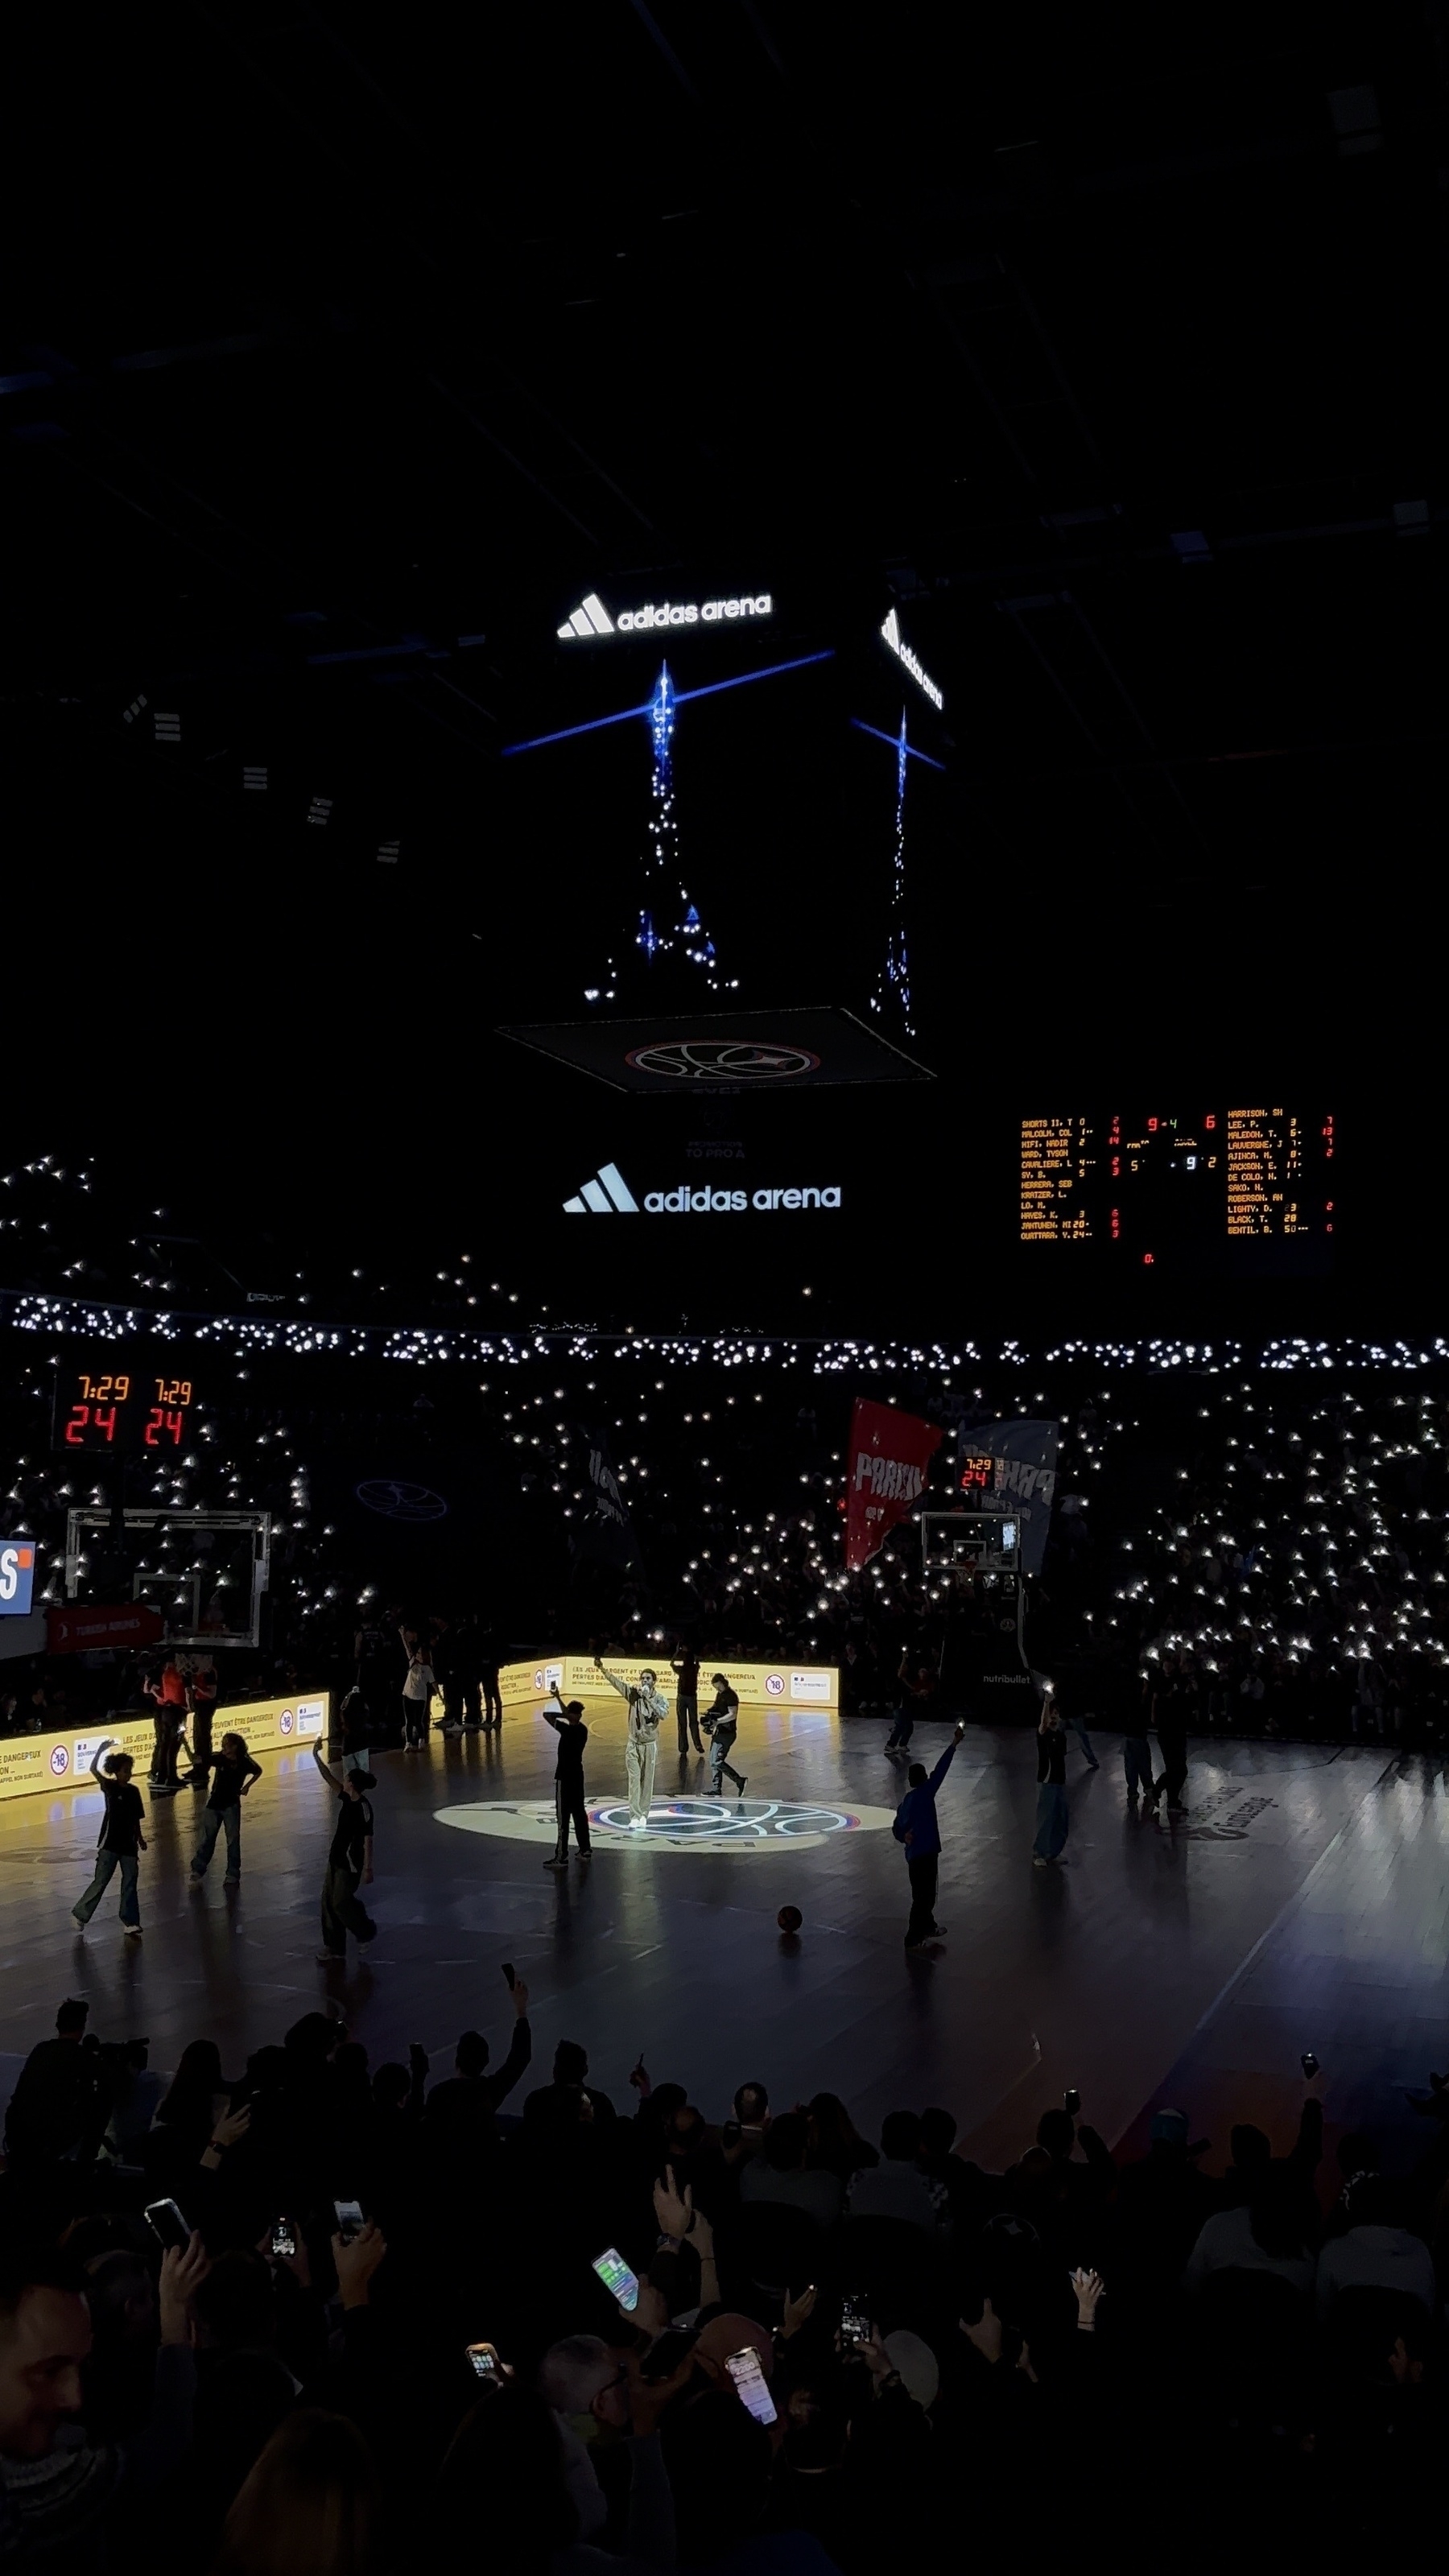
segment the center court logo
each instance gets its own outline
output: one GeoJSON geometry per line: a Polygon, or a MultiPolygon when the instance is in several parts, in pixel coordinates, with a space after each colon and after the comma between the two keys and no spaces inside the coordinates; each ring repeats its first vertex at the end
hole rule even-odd
{"type": "MultiPolygon", "coordinates": [[[[643,1833],[634,1834],[625,1800],[589,1800],[593,1850],[628,1853],[630,1866],[637,1866],[641,1854],[696,1852],[743,1855],[819,1848],[842,1835],[885,1829],[894,1822],[893,1809],[872,1807],[839,1808],[802,1802],[767,1799],[726,1801],[695,1795],[653,1801],[643,1833]]],[[[434,1822],[466,1833],[552,1845],[558,1835],[554,1801],[519,1800],[470,1803],[434,1810],[434,1822]]]]}
{"type": "Polygon", "coordinates": [[[577,1194],[563,1201],[564,1213],[724,1213],[794,1211],[807,1209],[840,1210],[843,1194],[840,1185],[788,1187],[761,1186],[753,1191],[681,1184],[667,1192],[648,1192],[641,1207],[614,1163],[608,1163],[581,1185],[577,1194]]]}

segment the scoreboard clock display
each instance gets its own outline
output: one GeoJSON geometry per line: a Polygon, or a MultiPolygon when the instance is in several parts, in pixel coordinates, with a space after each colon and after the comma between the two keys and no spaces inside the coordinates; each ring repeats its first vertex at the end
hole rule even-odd
{"type": "Polygon", "coordinates": [[[57,1369],[53,1413],[53,1448],[60,1453],[91,1452],[174,1454],[180,1450],[194,1407],[195,1386],[192,1377],[146,1354],[111,1346],[90,1355],[83,1363],[65,1362],[57,1369]]]}

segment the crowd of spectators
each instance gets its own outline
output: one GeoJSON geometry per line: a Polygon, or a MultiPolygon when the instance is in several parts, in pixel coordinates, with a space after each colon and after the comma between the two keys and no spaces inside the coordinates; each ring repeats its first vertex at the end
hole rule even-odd
{"type": "MultiPolygon", "coordinates": [[[[846,1713],[887,1716],[898,1705],[900,1665],[933,1671],[942,1713],[999,1716],[998,1672],[1020,1668],[1013,1595],[987,1579],[965,1587],[922,1565],[919,1530],[907,1524],[859,1575],[844,1572],[843,1453],[851,1389],[763,1360],[717,1368],[653,1360],[642,1346],[624,1367],[595,1353],[492,1372],[483,1382],[346,1403],[299,1358],[287,1363],[298,1402],[287,1408],[243,1369],[153,1495],[182,1510],[242,1503],[273,1515],[273,1578],[266,1641],[219,1654],[224,1698],[355,1682],[360,1637],[473,1616],[496,1634],[502,1657],[607,1637],[621,1651],[671,1649],[678,1638],[720,1657],[839,1664],[846,1713]],[[485,1462],[485,1492],[439,1527],[427,1550],[359,1507],[334,1472],[339,1447],[359,1462],[404,1446],[447,1497],[462,1451],[485,1462]],[[588,1452],[607,1440],[632,1527],[635,1561],[622,1569],[591,1553],[588,1452]]],[[[984,1423],[1018,1411],[1061,1421],[1057,1502],[1043,1575],[1028,1586],[1025,1628],[1029,1662],[1053,1671],[1067,1702],[1111,1725],[1170,1674],[1195,1730],[1435,1746],[1449,1717],[1449,1578],[1444,1394],[1392,1374],[1096,1376],[1041,1366],[1046,1383],[1020,1395],[1021,1367],[935,1385],[904,1367],[881,1391],[943,1424],[926,1506],[959,1505],[956,1458],[984,1423]]],[[[97,1657],[0,1665],[0,1728],[25,1730],[143,1702],[147,1666],[97,1657]]],[[[31,1443],[11,1472],[7,1534],[33,1533],[55,1594],[68,1506],[100,1497],[80,1469],[48,1456],[32,1398],[31,1443]]],[[[133,1586],[170,1618],[197,1604],[204,1623],[225,1620],[228,1578],[207,1537],[180,1529],[151,1546],[133,1586]]]]}
{"type": "Polygon", "coordinates": [[[60,2571],[162,2564],[248,2576],[383,2576],[419,2555],[566,2576],[681,2565],[794,2576],[871,2576],[892,2551],[935,2564],[982,2550],[1057,2557],[1073,2529],[1104,2547],[1192,2492],[1193,2551],[1208,2557],[1282,2524],[1334,2564],[1436,2509],[1447,2420],[1442,2301],[1449,2242],[1449,2087],[1436,2077],[1422,2101],[1428,2150],[1400,2180],[1384,2174],[1372,2135],[1343,2136],[1325,2157],[1320,2102],[1308,2093],[1293,2139],[1235,2126],[1216,2176],[1185,2112],[1159,2110],[1145,2152],[1121,2159],[1067,2108],[1047,2114],[1002,2173],[962,2158],[945,2110],[901,2106],[867,2139],[834,2094],[778,2105],[747,2075],[730,2100],[701,2106],[639,2065],[624,2103],[591,2084],[585,2047],[564,2038],[547,2067],[534,2063],[527,1990],[517,1983],[502,2062],[477,2030],[460,2036],[452,2067],[370,2062],[341,2020],[311,2011],[234,2073],[203,2037],[161,2078],[140,2044],[97,2045],[73,2002],[21,2071],[8,2111],[0,2195],[0,2565],[60,2571]]]}

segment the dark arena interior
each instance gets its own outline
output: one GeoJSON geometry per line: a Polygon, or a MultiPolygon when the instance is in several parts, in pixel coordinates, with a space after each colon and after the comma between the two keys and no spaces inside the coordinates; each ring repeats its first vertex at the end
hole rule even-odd
{"type": "Polygon", "coordinates": [[[27,12],[8,35],[0,989],[0,2564],[9,2576],[387,2576],[479,2558],[506,2576],[875,2576],[884,2558],[1339,2566],[1436,2541],[1449,2427],[1448,1375],[1441,944],[1449,15],[1444,2],[1190,15],[828,10],[813,0],[598,0],[530,14],[167,0],[149,14],[27,12]]]}

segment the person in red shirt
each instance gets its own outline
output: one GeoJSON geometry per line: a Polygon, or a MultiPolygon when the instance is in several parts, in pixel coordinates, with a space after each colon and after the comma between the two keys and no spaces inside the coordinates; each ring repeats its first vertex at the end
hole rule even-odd
{"type": "Polygon", "coordinates": [[[153,1755],[148,1779],[154,1796],[178,1793],[177,1756],[187,1714],[187,1682],[173,1654],[169,1655],[158,1678],[145,1683],[146,1692],[155,1702],[153,1755]]]}

